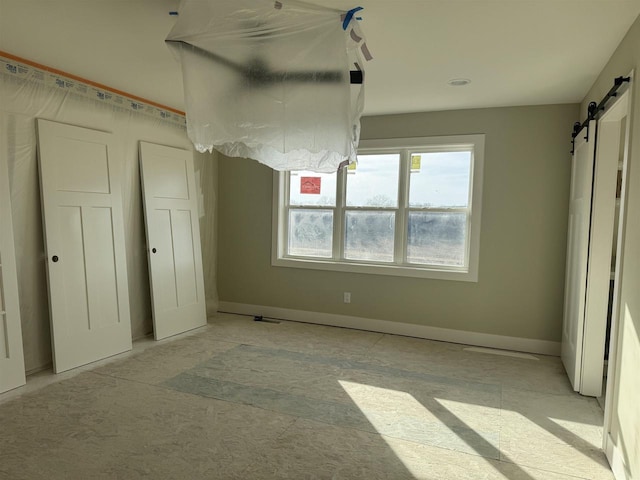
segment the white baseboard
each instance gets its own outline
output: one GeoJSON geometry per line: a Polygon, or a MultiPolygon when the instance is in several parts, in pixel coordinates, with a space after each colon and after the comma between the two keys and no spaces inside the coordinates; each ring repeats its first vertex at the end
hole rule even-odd
{"type": "Polygon", "coordinates": [[[265,317],[316,324],[348,328],[420,338],[477,346],[531,353],[559,356],[561,349],[559,342],[505,336],[442,328],[429,326],[350,316],[306,311],[267,306],[262,306],[220,301],[218,308],[219,312],[249,315],[260,315],[265,317]]]}
{"type": "Polygon", "coordinates": [[[207,317],[215,316],[215,315],[219,309],[219,306],[217,298],[215,299],[208,298],[207,300],[206,298],[206,313],[207,317]]]}
{"type": "Polygon", "coordinates": [[[48,362],[47,364],[29,369],[30,370],[26,370],[25,375],[27,377],[41,372],[47,370],[52,370],[53,366],[52,362],[48,362]]]}
{"type": "Polygon", "coordinates": [[[616,447],[614,442],[610,435],[608,435],[605,444],[605,454],[609,463],[616,480],[631,480],[631,476],[628,474],[622,454],[618,448],[616,447]]]}

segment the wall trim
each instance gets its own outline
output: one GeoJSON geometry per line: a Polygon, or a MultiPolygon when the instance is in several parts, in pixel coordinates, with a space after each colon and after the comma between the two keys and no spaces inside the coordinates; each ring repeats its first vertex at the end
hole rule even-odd
{"type": "Polygon", "coordinates": [[[218,309],[219,313],[229,313],[247,315],[261,315],[265,317],[323,325],[341,327],[427,339],[468,345],[486,347],[547,355],[559,356],[561,349],[560,342],[496,335],[391,321],[309,311],[220,301],[218,309]]]}
{"type": "Polygon", "coordinates": [[[615,444],[610,434],[607,433],[604,448],[606,456],[616,480],[631,480],[630,474],[628,474],[622,454],[615,444]]]}
{"type": "Polygon", "coordinates": [[[50,361],[44,365],[35,367],[25,371],[25,376],[28,377],[44,371],[51,370],[53,369],[53,363],[50,361]]]}
{"type": "Polygon", "coordinates": [[[0,64],[3,64],[0,73],[12,78],[26,79],[37,83],[92,99],[102,103],[118,106],[118,107],[152,116],[157,119],[172,122],[184,128],[186,124],[185,112],[114,88],[100,83],[17,56],[4,51],[0,50],[0,64]]]}
{"type": "Polygon", "coordinates": [[[216,298],[207,298],[206,301],[206,313],[207,317],[215,316],[215,315],[218,310],[218,299],[216,298]]]}

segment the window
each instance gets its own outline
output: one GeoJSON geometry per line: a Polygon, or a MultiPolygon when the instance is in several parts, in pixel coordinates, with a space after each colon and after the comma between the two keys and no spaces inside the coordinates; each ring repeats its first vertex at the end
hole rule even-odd
{"type": "Polygon", "coordinates": [[[358,162],[336,173],[324,174],[305,171],[274,172],[274,219],[272,265],[294,267],[469,281],[477,281],[479,244],[484,135],[468,135],[451,137],[436,137],[362,141],[358,153],[358,162]]]}

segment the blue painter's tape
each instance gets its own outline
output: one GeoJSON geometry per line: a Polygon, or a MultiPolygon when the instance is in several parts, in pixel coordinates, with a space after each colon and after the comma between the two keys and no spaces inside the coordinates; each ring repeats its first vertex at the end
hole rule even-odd
{"type": "MultiPolygon", "coordinates": [[[[343,30],[345,30],[346,31],[349,25],[355,14],[356,13],[364,9],[363,7],[355,7],[347,12],[345,15],[343,22],[343,30]]],[[[357,17],[356,20],[361,20],[361,17],[357,17]]]]}

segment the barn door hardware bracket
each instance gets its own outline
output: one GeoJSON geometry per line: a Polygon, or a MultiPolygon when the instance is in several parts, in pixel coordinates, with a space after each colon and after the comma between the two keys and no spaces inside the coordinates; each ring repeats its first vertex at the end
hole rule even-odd
{"type": "Polygon", "coordinates": [[[611,88],[599,103],[594,102],[590,102],[588,106],[588,114],[586,119],[581,123],[577,121],[574,125],[572,135],[572,147],[571,154],[573,155],[575,148],[575,139],[582,129],[587,128],[590,121],[597,119],[600,114],[605,110],[607,102],[612,98],[617,97],[619,89],[626,83],[631,82],[631,77],[620,76],[614,79],[614,84],[611,88]]]}

